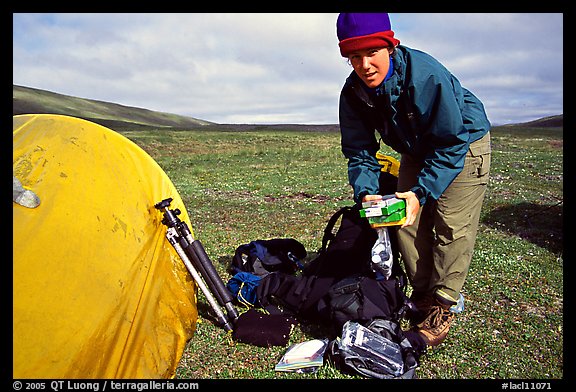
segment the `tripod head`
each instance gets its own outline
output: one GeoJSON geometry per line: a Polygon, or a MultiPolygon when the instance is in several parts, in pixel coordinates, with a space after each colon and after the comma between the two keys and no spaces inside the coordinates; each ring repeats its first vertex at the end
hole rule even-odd
{"type": "Polygon", "coordinates": [[[177,217],[182,213],[178,208],[171,210],[169,207],[173,199],[171,198],[167,198],[155,204],[155,208],[159,210],[164,209],[162,223],[168,227],[174,227],[180,229],[183,222],[177,217]]]}

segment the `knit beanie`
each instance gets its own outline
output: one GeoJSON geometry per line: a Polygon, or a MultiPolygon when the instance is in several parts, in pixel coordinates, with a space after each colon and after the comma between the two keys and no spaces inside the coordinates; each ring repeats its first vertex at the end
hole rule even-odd
{"type": "Polygon", "coordinates": [[[378,47],[386,47],[399,45],[400,41],[394,37],[394,33],[391,29],[390,19],[387,13],[342,13],[338,15],[337,24],[337,34],[339,41],[340,52],[343,57],[348,57],[351,52],[378,47]]]}

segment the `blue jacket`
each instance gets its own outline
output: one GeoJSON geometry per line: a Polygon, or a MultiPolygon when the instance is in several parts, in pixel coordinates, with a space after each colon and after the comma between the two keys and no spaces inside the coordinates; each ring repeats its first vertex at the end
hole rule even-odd
{"type": "Polygon", "coordinates": [[[393,53],[393,73],[376,89],[368,89],[353,70],[347,79],[340,95],[339,115],[342,152],[348,160],[348,177],[354,191],[354,198],[357,203],[367,194],[378,194],[378,180],[381,168],[374,156],[380,147],[374,131],[378,132],[383,142],[401,154],[407,154],[424,165],[417,179],[417,183],[411,190],[416,192],[422,206],[427,198],[438,199],[463,168],[465,156],[471,143],[483,137],[491,128],[481,101],[469,91],[439,62],[424,52],[399,45],[393,53]]]}

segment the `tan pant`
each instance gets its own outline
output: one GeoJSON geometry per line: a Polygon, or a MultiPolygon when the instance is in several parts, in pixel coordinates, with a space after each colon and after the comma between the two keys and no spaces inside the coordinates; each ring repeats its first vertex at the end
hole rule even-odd
{"type": "MultiPolygon", "coordinates": [[[[402,229],[398,229],[398,240],[399,250],[409,279],[414,291],[418,293],[433,293],[451,302],[457,301],[467,275],[472,257],[481,209],[489,177],[491,153],[490,142],[490,132],[481,139],[471,144],[465,159],[465,167],[437,201],[428,200],[421,209],[413,225],[402,229]]],[[[402,155],[398,183],[398,191],[408,191],[416,182],[416,177],[422,166],[408,156],[402,155]]]]}

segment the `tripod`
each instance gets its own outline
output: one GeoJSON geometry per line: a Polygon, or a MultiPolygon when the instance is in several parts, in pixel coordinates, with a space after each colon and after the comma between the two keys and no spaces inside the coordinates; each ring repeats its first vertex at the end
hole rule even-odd
{"type": "Polygon", "coordinates": [[[202,244],[199,240],[194,239],[191,231],[185,222],[181,221],[178,216],[182,212],[178,209],[169,209],[172,198],[167,198],[155,204],[155,208],[163,212],[163,216],[162,223],[168,227],[166,237],[174,248],[182,260],[195,281],[198,285],[215,313],[219,323],[223,326],[226,331],[232,331],[235,323],[239,315],[232,302],[233,298],[231,294],[225,286],[208,256],[202,244]],[[226,310],[225,314],[222,308],[226,310]]]}

